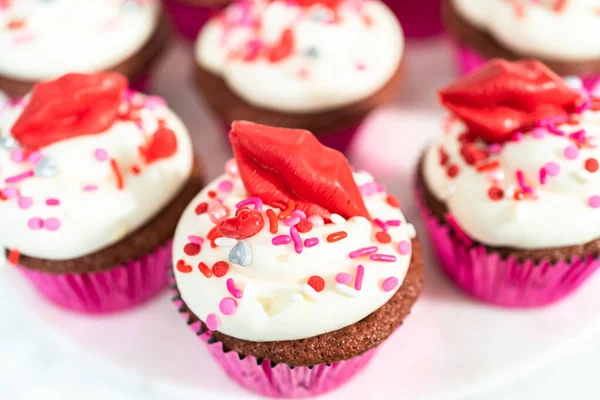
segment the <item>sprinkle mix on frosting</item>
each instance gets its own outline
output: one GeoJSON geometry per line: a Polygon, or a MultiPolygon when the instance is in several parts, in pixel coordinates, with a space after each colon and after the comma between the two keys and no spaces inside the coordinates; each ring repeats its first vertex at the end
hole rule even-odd
{"type": "Polygon", "coordinates": [[[424,161],[424,175],[427,185],[436,197],[446,203],[449,210],[446,221],[466,240],[474,239],[490,245],[524,248],[544,248],[582,244],[600,237],[600,187],[598,138],[600,134],[600,104],[580,87],[576,79],[569,79],[570,87],[541,63],[533,61],[514,63],[494,59],[481,70],[442,90],[440,96],[442,103],[454,114],[446,124],[445,133],[427,153],[424,161]]]}
{"type": "Polygon", "coordinates": [[[0,75],[14,79],[29,81],[54,78],[69,72],[90,72],[104,70],[114,66],[135,54],[149,40],[157,25],[160,12],[160,1],[154,0],[0,0],[0,55],[0,75]]]}
{"type": "Polygon", "coordinates": [[[489,33],[500,43],[519,54],[556,60],[575,61],[597,59],[600,55],[600,0],[452,0],[453,7],[464,18],[472,24],[489,33]]]}
{"type": "Polygon", "coordinates": [[[272,128],[245,122],[235,122],[230,133],[236,159],[227,163],[224,174],[206,187],[186,210],[177,229],[174,244],[174,265],[176,281],[183,299],[193,312],[206,323],[207,327],[241,339],[256,341],[291,340],[309,337],[339,329],[361,320],[387,302],[399,288],[405,276],[411,257],[411,240],[415,235],[414,228],[408,224],[399,208],[400,203],[366,173],[353,173],[342,154],[324,147],[307,131],[272,128]]]}
{"type": "Polygon", "coordinates": [[[164,100],[128,91],[126,77],[113,73],[69,74],[58,79],[37,84],[30,95],[23,100],[7,105],[0,113],[0,219],[11,228],[0,231],[0,244],[32,257],[52,259],[70,259],[91,253],[119,240],[143,224],[172,199],[189,177],[192,163],[191,145],[185,126],[166,108],[164,100]]]}
{"type": "Polygon", "coordinates": [[[196,45],[196,56],[200,66],[225,79],[232,89],[247,101],[258,106],[290,112],[308,112],[337,107],[364,99],[378,91],[393,77],[400,64],[404,47],[402,31],[393,13],[381,1],[365,0],[296,0],[244,0],[235,2],[203,28],[196,45]]]}

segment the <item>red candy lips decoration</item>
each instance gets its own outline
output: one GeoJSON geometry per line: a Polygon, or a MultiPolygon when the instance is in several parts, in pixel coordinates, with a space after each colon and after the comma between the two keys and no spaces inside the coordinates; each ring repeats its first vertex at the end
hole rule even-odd
{"type": "Polygon", "coordinates": [[[516,131],[531,129],[540,120],[566,115],[574,110],[581,95],[575,90],[566,85],[562,79],[539,61],[529,60],[514,62],[497,59],[489,62],[480,70],[443,89],[439,93],[442,104],[464,121],[472,133],[489,142],[501,142],[509,140],[516,131]]]}
{"type": "Polygon", "coordinates": [[[342,153],[324,146],[308,131],[302,130],[278,128],[266,126],[244,121],[237,121],[232,124],[230,137],[240,176],[248,193],[252,196],[257,196],[266,204],[275,207],[287,204],[293,199],[297,208],[310,216],[315,215],[328,219],[333,212],[347,218],[355,216],[370,217],[353,177],[352,170],[342,153]]]}
{"type": "Polygon", "coordinates": [[[39,83],[34,86],[30,101],[12,128],[12,136],[28,149],[35,150],[63,140],[84,135],[96,134],[102,132],[111,126],[118,117],[118,110],[122,100],[122,95],[128,84],[127,78],[116,73],[79,74],[72,73],[63,76],[55,80],[39,83]]]}
{"type": "Polygon", "coordinates": [[[232,238],[239,240],[245,239],[256,235],[264,227],[264,218],[260,212],[246,208],[242,208],[237,211],[236,216],[219,222],[217,228],[223,237],[232,238]]]}

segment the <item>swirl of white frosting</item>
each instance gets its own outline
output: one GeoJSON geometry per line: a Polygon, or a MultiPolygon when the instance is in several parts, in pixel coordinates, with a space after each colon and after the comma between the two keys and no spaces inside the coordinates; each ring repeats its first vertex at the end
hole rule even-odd
{"type": "Polygon", "coordinates": [[[519,0],[515,1],[499,0],[452,0],[453,7],[462,17],[479,28],[488,32],[500,43],[513,51],[526,57],[538,57],[551,60],[572,61],[595,59],[600,57],[600,0],[519,0]]]}
{"type": "Polygon", "coordinates": [[[449,123],[445,133],[426,152],[423,167],[425,183],[436,198],[445,203],[450,213],[466,234],[480,242],[488,245],[530,249],[539,249],[584,244],[600,237],[600,179],[600,171],[596,167],[600,157],[600,148],[596,145],[600,136],[600,112],[587,111],[577,116],[581,119],[578,123],[557,125],[558,130],[564,132],[566,136],[558,136],[541,127],[525,134],[520,140],[507,142],[501,147],[477,142],[478,148],[491,152],[490,157],[477,166],[498,162],[497,167],[478,171],[476,167],[466,163],[461,156],[461,142],[458,137],[467,131],[462,121],[454,120],[449,123]],[[514,193],[522,190],[522,182],[533,191],[521,200],[515,200],[514,193]],[[488,192],[493,185],[504,191],[502,199],[493,200],[488,192]],[[448,176],[448,167],[453,164],[458,165],[458,175],[453,178],[448,176]],[[579,141],[567,135],[584,130],[585,140],[579,141]],[[448,161],[445,166],[441,164],[440,148],[448,154],[448,161]],[[521,183],[516,173],[520,172],[524,178],[521,183]]]}
{"type": "Polygon", "coordinates": [[[230,88],[251,104],[272,109],[297,113],[317,111],[338,107],[365,99],[379,90],[393,77],[402,59],[404,40],[400,25],[392,12],[382,2],[370,0],[362,2],[346,0],[336,9],[337,16],[329,9],[319,5],[308,8],[302,8],[292,2],[282,0],[271,2],[263,0],[237,2],[231,5],[222,16],[215,18],[204,26],[196,42],[196,58],[199,65],[224,79],[230,88]],[[278,43],[284,31],[289,28],[293,33],[294,43],[292,55],[274,64],[264,57],[245,62],[244,57],[232,57],[232,54],[256,51],[260,48],[278,43]]]}
{"type": "MultiPolygon", "coordinates": [[[[381,191],[364,195],[365,204],[372,217],[384,222],[395,221],[386,228],[392,242],[382,244],[375,238],[381,228],[361,216],[345,220],[339,216],[337,222],[314,227],[309,233],[299,233],[302,240],[316,238],[320,241],[315,247],[304,247],[301,253],[297,255],[293,243],[275,245],[271,242],[276,235],[290,235],[290,227],[279,221],[277,234],[271,234],[266,212],[271,207],[263,206],[262,213],[266,224],[257,235],[244,240],[250,249],[251,263],[245,266],[231,264],[225,276],[207,278],[197,267],[201,261],[209,268],[219,261],[227,261],[231,247],[217,242],[217,247],[212,248],[208,240],[204,241],[198,255],[187,255],[183,248],[190,242],[190,235],[206,239],[208,233],[215,226],[208,213],[196,214],[195,209],[202,202],[213,204],[220,201],[234,213],[236,203],[248,197],[240,178],[224,175],[209,184],[194,200],[183,214],[175,234],[173,254],[175,276],[178,288],[185,303],[198,317],[209,325],[218,321],[216,328],[219,332],[241,339],[259,342],[302,339],[343,328],[359,321],[385,304],[399,288],[406,274],[411,257],[410,238],[414,236],[414,228],[407,223],[401,211],[386,202],[386,193],[381,191]],[[352,259],[349,255],[353,250],[377,246],[377,254],[394,255],[394,262],[372,261],[368,255],[352,259]],[[311,290],[307,283],[311,275],[323,278],[325,285],[321,292],[311,290]],[[237,304],[234,313],[222,313],[220,305],[222,299],[233,299],[237,304]],[[361,290],[355,290],[355,282],[359,265],[365,267],[361,290]],[[327,235],[344,230],[348,237],[336,242],[328,242],[327,235]],[[241,292],[243,297],[236,299],[226,287],[229,278],[241,292]],[[192,269],[183,273],[176,267],[180,259],[192,269]],[[385,290],[383,282],[394,277],[398,284],[385,290]],[[343,284],[335,282],[339,273],[347,274],[348,282],[343,284]],[[209,191],[217,193],[218,198],[210,200],[209,191]],[[399,242],[404,242],[400,252],[399,242]]],[[[365,173],[355,173],[356,184],[375,185],[371,176],[365,173]]]]}
{"type": "Polygon", "coordinates": [[[40,149],[39,154],[28,155],[13,147],[14,140],[8,135],[14,122],[23,110],[23,104],[0,110],[0,187],[4,200],[0,202],[0,219],[5,229],[0,230],[0,246],[17,250],[31,257],[58,260],[72,259],[92,253],[118,241],[144,224],[172,200],[190,177],[193,159],[191,141],[187,130],[179,118],[158,99],[137,94],[133,101],[143,105],[140,111],[141,122],[118,120],[104,132],[63,140],[40,149]],[[160,119],[176,134],[177,150],[175,154],[148,164],[143,161],[139,150],[156,130],[160,119]],[[36,174],[10,184],[6,180],[35,170],[36,174]],[[122,189],[118,189],[118,179],[111,161],[115,162],[123,181],[122,189]]]}
{"type": "Polygon", "coordinates": [[[0,10],[0,75],[13,79],[32,81],[51,79],[69,72],[93,72],[108,69],[132,56],[143,47],[156,28],[160,12],[160,2],[156,0],[55,0],[48,1],[36,0],[17,0],[9,2],[8,8],[0,10]]]}

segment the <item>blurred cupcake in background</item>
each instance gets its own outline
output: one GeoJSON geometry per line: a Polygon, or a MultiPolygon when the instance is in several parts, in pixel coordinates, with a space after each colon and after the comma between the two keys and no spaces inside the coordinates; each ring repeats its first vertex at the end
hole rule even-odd
{"type": "Polygon", "coordinates": [[[381,1],[327,0],[316,1],[256,0],[235,2],[205,25],[198,38],[196,45],[197,72],[196,82],[205,99],[227,126],[234,120],[248,120],[274,126],[308,129],[329,146],[343,151],[366,116],[377,107],[390,101],[397,95],[402,76],[404,41],[401,27],[392,12],[381,1]]]}
{"type": "Polygon", "coordinates": [[[137,90],[145,90],[150,68],[167,44],[170,28],[161,18],[160,0],[61,0],[45,1],[41,0],[19,1],[8,0],[0,3],[0,90],[15,98],[25,95],[36,82],[56,78],[69,72],[88,72],[115,71],[126,76],[137,90]]]}
{"type": "Polygon", "coordinates": [[[482,301],[510,307],[535,307],[552,303],[574,292],[599,266],[600,228],[600,103],[583,91],[574,89],[540,62],[493,60],[477,71],[441,90],[441,103],[453,114],[444,125],[443,134],[426,151],[418,171],[417,187],[425,220],[442,268],[462,289],[482,301]]]}
{"type": "Polygon", "coordinates": [[[516,0],[512,1],[500,0],[448,0],[444,8],[444,20],[447,29],[455,39],[458,61],[462,73],[467,73],[482,66],[488,59],[499,58],[514,60],[525,58],[537,58],[558,74],[564,76],[575,75],[581,77],[585,86],[589,90],[595,87],[600,81],[600,10],[600,0],[516,0]]]}
{"type": "Polygon", "coordinates": [[[401,22],[404,33],[407,38],[424,38],[434,36],[443,32],[443,25],[441,19],[441,6],[442,0],[383,0],[396,15],[401,22]]]}
{"type": "Polygon", "coordinates": [[[166,10],[169,14],[177,31],[184,37],[190,40],[195,40],[202,26],[207,21],[217,13],[225,6],[233,0],[164,0],[164,5],[166,10]]]}
{"type": "MultiPolygon", "coordinates": [[[[423,260],[413,226],[406,221],[397,199],[365,172],[354,173],[342,154],[324,146],[308,131],[276,128],[245,122],[234,122],[230,136],[235,159],[226,164],[226,173],[215,180],[196,196],[182,216],[176,231],[173,256],[176,294],[175,302],[187,323],[208,345],[211,353],[229,376],[240,384],[263,395],[275,397],[304,397],[318,395],[338,387],[361,370],[379,347],[404,321],[421,292],[423,283],[423,260]]],[[[199,372],[213,365],[199,365],[199,372]]]]}
{"type": "Polygon", "coordinates": [[[147,300],[164,288],[171,263],[171,242],[179,216],[202,185],[198,167],[194,168],[191,143],[185,126],[166,106],[163,100],[128,91],[126,77],[115,73],[69,74],[54,80],[36,84],[31,94],[21,101],[0,111],[0,199],[0,218],[3,222],[0,241],[9,261],[27,277],[40,293],[56,304],[79,312],[98,313],[122,310],[147,300]]]}

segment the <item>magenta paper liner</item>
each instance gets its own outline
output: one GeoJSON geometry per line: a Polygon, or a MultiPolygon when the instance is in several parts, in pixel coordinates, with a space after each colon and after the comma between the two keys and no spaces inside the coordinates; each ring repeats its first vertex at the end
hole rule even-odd
{"type": "Polygon", "coordinates": [[[172,242],[170,240],[167,244],[146,255],[122,265],[117,265],[106,271],[87,274],[52,274],[29,269],[22,266],[17,266],[23,274],[38,290],[42,295],[55,304],[74,311],[91,314],[106,313],[120,311],[137,305],[151,298],[160,292],[167,285],[167,274],[171,269],[172,242]]]}
{"type": "Polygon", "coordinates": [[[411,38],[422,38],[440,34],[443,30],[441,14],[441,0],[383,0],[386,4],[396,15],[401,23],[405,36],[411,38]]]}
{"type": "MultiPolygon", "coordinates": [[[[317,137],[321,143],[328,147],[335,149],[343,153],[347,152],[351,146],[354,138],[356,134],[360,129],[362,124],[359,124],[343,130],[325,134],[319,135],[317,137]]],[[[228,136],[231,128],[230,124],[223,123],[223,132],[228,136]]]]}
{"type": "Polygon", "coordinates": [[[512,307],[539,307],[553,303],[571,294],[597,269],[600,264],[598,257],[590,254],[567,261],[553,263],[549,261],[535,262],[531,260],[519,261],[511,257],[504,259],[496,252],[489,253],[484,246],[474,243],[466,236],[455,235],[446,224],[440,224],[437,218],[432,216],[424,204],[421,193],[417,190],[420,209],[440,265],[446,274],[462,289],[479,300],[499,306],[512,307]]]}
{"type": "Polygon", "coordinates": [[[164,0],[164,5],[167,12],[170,16],[177,31],[184,37],[193,41],[195,40],[202,26],[213,16],[218,12],[218,8],[203,6],[197,6],[185,3],[186,2],[175,0],[164,0]]]}
{"type": "MultiPolygon", "coordinates": [[[[488,60],[472,49],[453,40],[453,43],[455,50],[458,68],[461,75],[467,74],[482,67],[488,60]]],[[[580,77],[586,90],[592,91],[600,84],[600,75],[596,75],[594,76],[580,77]]]]}
{"type": "MultiPolygon", "coordinates": [[[[310,367],[291,367],[285,364],[273,364],[268,360],[259,360],[251,356],[241,357],[238,353],[231,351],[224,351],[222,342],[212,341],[210,332],[206,331],[200,322],[190,323],[189,314],[181,309],[183,303],[177,294],[172,300],[178,308],[182,317],[197,336],[207,345],[210,352],[215,359],[222,367],[230,378],[248,389],[265,396],[276,398],[302,398],[320,395],[335,389],[349,380],[364,368],[374,355],[376,348],[351,359],[327,365],[321,364],[310,367]]],[[[177,293],[176,288],[172,292],[177,293]]]]}

